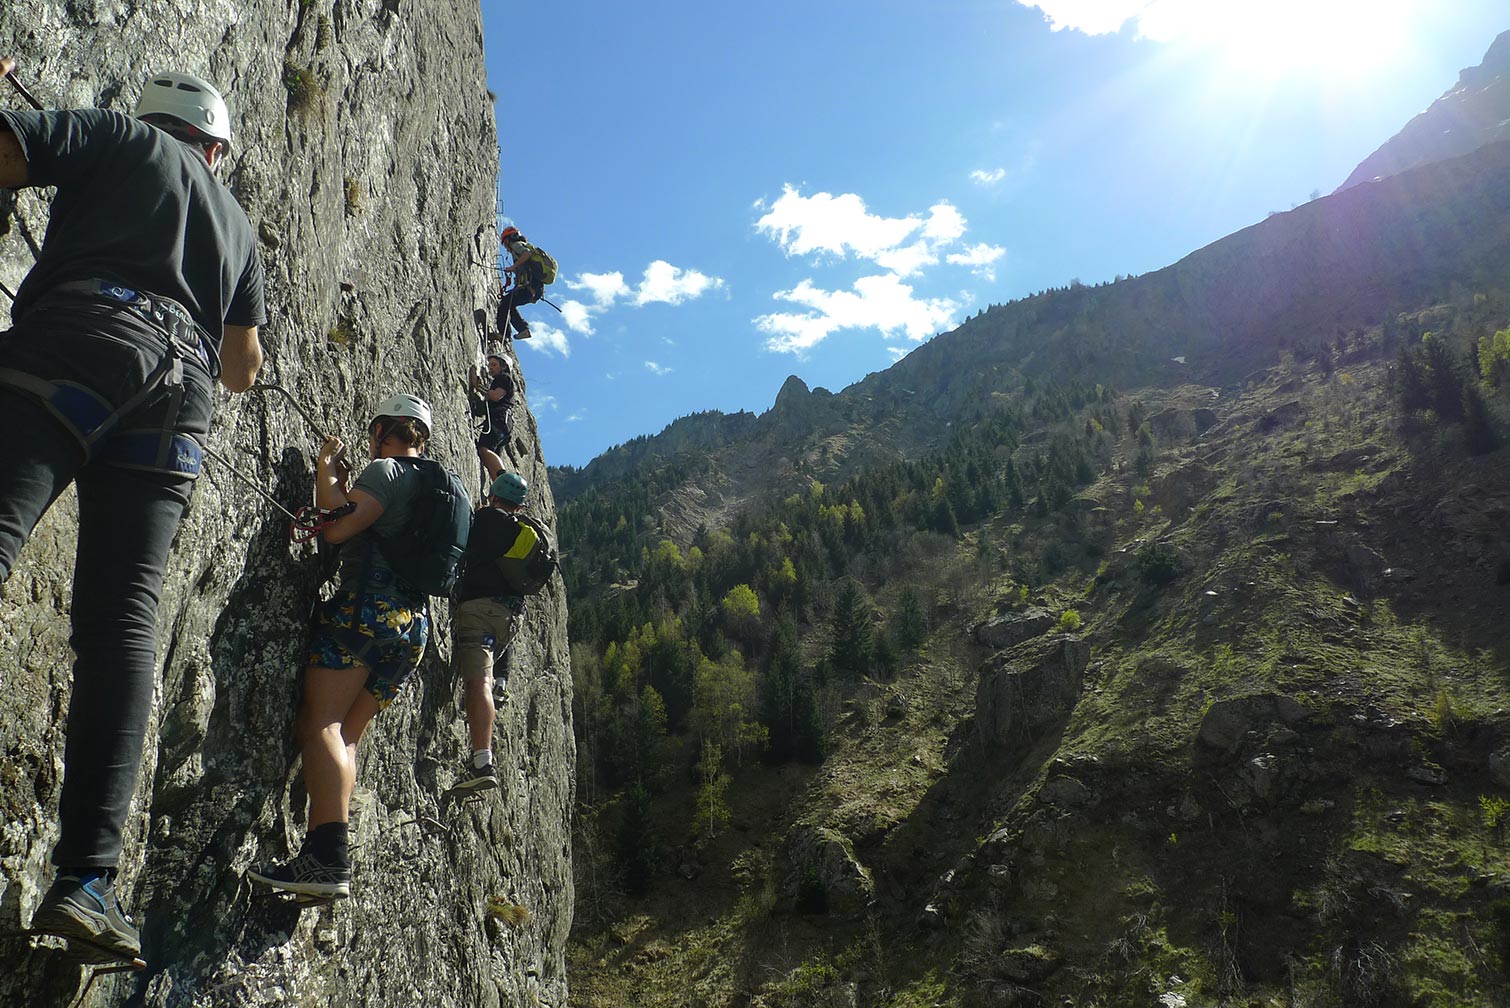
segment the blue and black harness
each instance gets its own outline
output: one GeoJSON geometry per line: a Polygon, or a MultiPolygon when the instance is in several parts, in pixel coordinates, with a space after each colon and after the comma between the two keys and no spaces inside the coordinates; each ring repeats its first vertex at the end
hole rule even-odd
{"type": "Polygon", "coordinates": [[[78,439],[88,459],[97,459],[113,466],[169,474],[192,480],[199,476],[205,451],[195,435],[176,430],[185,394],[184,361],[196,357],[214,373],[209,338],[184,307],[173,300],[105,281],[95,280],[62,283],[53,290],[89,295],[111,301],[142,316],[166,337],[163,355],[136,393],[117,408],[88,387],[69,381],[51,381],[14,369],[0,368],[0,385],[15,389],[38,401],[78,439]],[[158,402],[164,395],[170,398],[161,419],[144,428],[119,429],[143,409],[158,402]]]}

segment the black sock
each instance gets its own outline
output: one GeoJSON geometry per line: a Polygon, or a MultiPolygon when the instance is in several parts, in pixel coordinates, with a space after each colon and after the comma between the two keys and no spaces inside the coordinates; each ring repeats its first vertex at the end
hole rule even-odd
{"type": "Polygon", "coordinates": [[[348,824],[344,822],[330,822],[314,827],[309,831],[303,848],[325,865],[344,867],[349,867],[348,840],[348,824]]]}
{"type": "Polygon", "coordinates": [[[112,874],[112,869],[97,867],[69,867],[59,866],[56,873],[60,876],[65,875],[77,876],[83,884],[88,884],[97,879],[104,879],[108,885],[112,874]]]}

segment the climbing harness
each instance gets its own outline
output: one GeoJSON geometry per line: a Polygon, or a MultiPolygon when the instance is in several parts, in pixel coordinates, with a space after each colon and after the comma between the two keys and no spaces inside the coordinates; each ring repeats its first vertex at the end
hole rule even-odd
{"type": "MultiPolygon", "coordinates": [[[[507,298],[513,293],[518,284],[506,286],[502,288],[500,293],[502,298],[507,298]]],[[[537,298],[537,302],[543,302],[549,305],[560,313],[562,312],[561,308],[546,298],[543,293],[537,298]]]]}
{"type": "Polygon", "coordinates": [[[6,78],[15,89],[34,109],[40,111],[44,110],[44,106],[21,82],[14,71],[5,75],[6,78]]]}
{"type": "Polygon", "coordinates": [[[53,287],[53,291],[82,294],[115,302],[132,310],[152,323],[182,348],[191,351],[210,371],[212,377],[219,377],[218,362],[207,349],[214,342],[206,330],[194,320],[186,307],[171,299],[104,280],[86,280],[60,283],[53,287]]]}
{"type": "Polygon", "coordinates": [[[58,285],[54,290],[85,294],[107,300],[148,320],[164,339],[163,353],[138,390],[118,407],[83,385],[64,380],[47,380],[17,369],[0,368],[0,386],[12,388],[37,401],[74,435],[87,455],[119,467],[161,472],[190,479],[198,478],[202,462],[202,448],[192,435],[175,430],[186,393],[184,362],[192,356],[198,358],[212,374],[217,370],[199,326],[179,303],[102,280],[70,282],[58,285]],[[122,422],[167,395],[169,404],[162,420],[149,429],[117,429],[122,422]]]}

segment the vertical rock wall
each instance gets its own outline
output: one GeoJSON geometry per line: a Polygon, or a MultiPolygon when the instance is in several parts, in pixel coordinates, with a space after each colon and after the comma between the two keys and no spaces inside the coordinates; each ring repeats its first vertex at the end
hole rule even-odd
{"type": "MultiPolygon", "coordinates": [[[[322,559],[307,547],[290,547],[281,515],[213,460],[196,488],[170,567],[159,623],[160,687],[122,865],[124,893],[143,930],[148,971],[94,982],[78,1005],[565,1005],[564,949],[571,911],[569,824],[574,759],[564,597],[558,580],[533,606],[512,654],[495,742],[505,794],[482,808],[449,809],[439,800],[467,749],[444,617],[427,665],[364,739],[351,833],[355,879],[352,900],[303,913],[251,896],[241,877],[248,864],[288,854],[304,831],[303,793],[292,736],[308,615],[320,587],[322,559]],[[485,913],[492,895],[527,909],[528,920],[505,925],[485,913]]],[[[494,266],[495,118],[485,79],[479,5],[469,0],[31,0],[0,7],[0,53],[20,58],[23,78],[49,105],[132,108],[145,73],[169,67],[200,73],[225,88],[237,142],[224,176],[258,229],[270,293],[262,381],[278,383],[304,404],[316,425],[359,445],[369,411],[390,391],[415,391],[436,407],[436,454],[476,485],[462,384],[479,346],[470,313],[487,302],[494,266]]],[[[75,999],[89,974],[15,936],[48,884],[70,678],[67,632],[75,511],[66,496],[44,520],[0,596],[0,988],[0,1004],[63,1005],[75,999]]],[[[316,432],[282,397],[221,392],[212,446],[291,508],[310,502],[316,432]]],[[[0,194],[0,281],[14,291],[46,226],[47,191],[0,194]]],[[[555,519],[534,419],[521,410],[509,455],[535,489],[532,511],[555,519]]],[[[21,101],[0,84],[0,104],[21,101]]]]}

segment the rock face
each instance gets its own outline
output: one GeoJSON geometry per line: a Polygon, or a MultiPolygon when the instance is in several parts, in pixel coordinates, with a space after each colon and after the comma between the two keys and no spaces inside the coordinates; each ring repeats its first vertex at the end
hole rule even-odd
{"type": "Polygon", "coordinates": [[[1031,640],[993,658],[982,668],[976,696],[976,732],[986,747],[1014,747],[1033,743],[1061,724],[1076,704],[1089,658],[1089,647],[1081,638],[1057,636],[1031,640]]]}
{"type": "MultiPolygon", "coordinates": [[[[76,1004],[170,1006],[305,1004],[411,1006],[565,1005],[564,951],[573,899],[569,862],[574,757],[565,601],[559,578],[532,606],[511,654],[495,739],[503,797],[462,811],[440,800],[467,748],[458,687],[445,666],[450,643],[444,605],[436,603],[437,645],[404,695],[377,719],[364,740],[352,821],[353,899],[304,913],[250,896],[241,876],[250,863],[286,856],[304,831],[304,794],[293,737],[308,616],[321,584],[321,557],[288,543],[283,519],[224,468],[211,463],[195,490],[168,572],[159,622],[160,687],[121,865],[124,898],[142,926],[148,969],[137,976],[100,978],[76,1004]],[[508,925],[487,915],[490,896],[526,909],[528,918],[508,925]]],[[[36,0],[0,7],[0,53],[19,57],[24,81],[49,104],[130,109],[149,68],[188,69],[221,84],[231,106],[237,143],[224,176],[260,233],[270,299],[262,381],[279,383],[303,404],[320,432],[278,397],[221,394],[211,446],[291,509],[310,501],[313,453],[324,430],[358,443],[372,407],[392,390],[414,391],[436,407],[435,454],[475,486],[478,476],[460,382],[479,351],[471,311],[488,305],[494,255],[495,121],[484,74],[480,13],[476,0],[212,0],[187,6],[166,0],[36,0]]],[[[75,514],[67,494],[38,529],[0,597],[0,814],[0,936],[13,934],[31,915],[49,878],[69,686],[68,611],[75,514]]],[[[67,1004],[88,974],[16,937],[0,937],[0,1004],[67,1004]]],[[[14,290],[46,225],[48,191],[0,194],[0,282],[14,290]]],[[[555,521],[534,419],[521,407],[507,454],[535,489],[531,511],[555,521]]]]}
{"type": "Polygon", "coordinates": [[[803,886],[816,886],[830,911],[848,917],[856,917],[870,906],[875,897],[875,886],[871,872],[856,856],[851,841],[836,830],[810,824],[800,824],[794,826],[788,839],[789,856],[796,873],[787,886],[800,904],[804,898],[803,886]]]}
{"type": "Polygon", "coordinates": [[[1504,32],[1494,41],[1479,66],[1462,70],[1457,84],[1409,122],[1404,128],[1367,158],[1350,175],[1338,191],[1400,172],[1427,162],[1460,156],[1486,144],[1510,139],[1510,32],[1504,32]]]}

